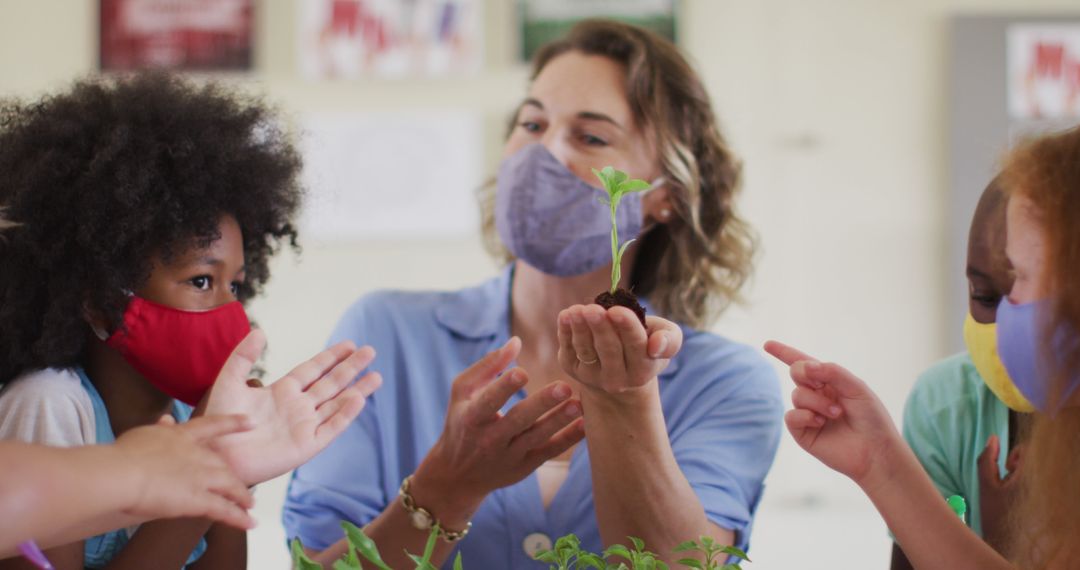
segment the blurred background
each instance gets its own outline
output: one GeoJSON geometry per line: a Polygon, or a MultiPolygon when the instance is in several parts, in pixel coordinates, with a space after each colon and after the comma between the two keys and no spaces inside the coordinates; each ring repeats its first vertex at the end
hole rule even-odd
{"type": "MultiPolygon", "coordinates": [[[[377,288],[446,289],[475,284],[499,271],[480,243],[473,190],[496,171],[506,122],[524,95],[529,75],[523,54],[571,19],[595,13],[627,17],[672,34],[706,82],[726,135],[746,165],[740,207],[761,235],[761,252],[745,305],[726,312],[714,331],[755,346],[776,337],[824,359],[840,361],[871,383],[897,419],[916,376],[931,363],[962,348],[960,328],[967,304],[962,251],[975,199],[992,176],[996,158],[1019,133],[1075,120],[1080,89],[1080,38],[1075,0],[643,0],[383,0],[0,0],[0,97],[37,97],[87,74],[161,64],[232,84],[274,103],[304,149],[310,195],[303,222],[303,253],[278,255],[269,287],[250,309],[271,340],[266,364],[272,379],[321,348],[335,321],[354,299],[377,288]],[[1016,65],[1047,76],[1031,93],[1017,91],[1016,65]],[[1033,102],[1074,101],[1071,108],[1033,102]],[[1070,86],[1073,99],[1052,90],[1070,86]]],[[[887,567],[890,543],[884,524],[855,486],[802,453],[785,434],[755,525],[749,569],[887,567]]],[[[280,512],[287,477],[259,486],[256,511],[260,525],[249,537],[250,568],[289,568],[280,512]]]]}

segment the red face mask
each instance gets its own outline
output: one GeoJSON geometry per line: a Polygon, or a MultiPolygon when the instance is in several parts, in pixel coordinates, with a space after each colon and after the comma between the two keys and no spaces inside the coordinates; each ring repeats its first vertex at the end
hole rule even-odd
{"type": "Polygon", "coordinates": [[[189,405],[196,406],[212,385],[228,357],[250,330],[250,322],[240,302],[232,302],[208,311],[188,311],[165,306],[134,296],[124,314],[124,326],[108,337],[107,345],[118,351],[131,366],[162,392],[189,405]]]}

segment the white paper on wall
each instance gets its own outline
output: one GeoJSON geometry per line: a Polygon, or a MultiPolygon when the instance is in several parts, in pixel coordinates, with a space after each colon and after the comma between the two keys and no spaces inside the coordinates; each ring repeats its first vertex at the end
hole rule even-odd
{"type": "Polygon", "coordinates": [[[304,180],[308,193],[301,219],[303,234],[311,240],[326,243],[344,243],[375,239],[419,239],[470,235],[478,231],[478,211],[475,192],[485,179],[482,169],[482,122],[479,116],[468,112],[430,112],[314,114],[304,119],[301,145],[304,161],[304,180]]]}
{"type": "Polygon", "coordinates": [[[1048,24],[1017,24],[1009,27],[1007,34],[1008,103],[1010,118],[1022,120],[1065,119],[1080,118],[1080,25],[1048,24]]]}

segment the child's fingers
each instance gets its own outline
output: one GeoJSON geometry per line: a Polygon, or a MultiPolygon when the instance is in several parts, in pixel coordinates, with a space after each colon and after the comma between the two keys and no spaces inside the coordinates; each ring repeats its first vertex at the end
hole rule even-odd
{"type": "Polygon", "coordinates": [[[824,385],[832,387],[840,398],[858,399],[869,398],[876,398],[876,396],[863,381],[844,368],[834,363],[823,363],[815,361],[808,361],[800,363],[805,369],[807,379],[813,385],[824,385]]]}
{"type": "Polygon", "coordinates": [[[343,341],[332,346],[293,368],[283,379],[295,381],[301,390],[305,390],[316,381],[322,378],[333,368],[353,354],[356,350],[355,342],[343,341]]]}
{"type": "Polygon", "coordinates": [[[177,427],[198,442],[207,442],[228,434],[247,431],[253,428],[253,424],[248,416],[240,414],[230,414],[228,415],[221,415],[203,416],[192,419],[177,427]]]}
{"type": "MultiPolygon", "coordinates": [[[[329,413],[316,429],[314,435],[317,448],[322,449],[341,434],[361,412],[366,403],[366,398],[360,385],[353,385],[330,401],[324,404],[322,408],[328,408],[329,413]]],[[[324,411],[320,408],[320,414],[324,411]]]]}
{"type": "Polygon", "coordinates": [[[225,497],[211,493],[193,499],[200,504],[195,509],[200,512],[192,513],[198,516],[208,518],[242,530],[250,530],[256,526],[256,521],[247,511],[225,497]]]}
{"type": "Polygon", "coordinates": [[[250,376],[251,371],[266,345],[265,333],[261,330],[256,328],[251,330],[232,352],[219,372],[216,381],[222,381],[245,382],[250,376]]]}
{"type": "Polygon", "coordinates": [[[815,361],[818,360],[788,345],[774,340],[770,340],[765,343],[764,350],[785,364],[791,366],[799,361],[815,361]]]}
{"type": "Polygon", "coordinates": [[[822,393],[799,385],[792,393],[792,403],[795,408],[800,409],[807,409],[819,415],[835,419],[839,417],[843,412],[842,407],[833,400],[829,399],[822,393]]]}
{"type": "Polygon", "coordinates": [[[368,367],[375,357],[375,350],[369,346],[364,346],[351,353],[346,359],[336,364],[332,370],[324,376],[309,385],[306,392],[318,405],[334,397],[351,384],[364,369],[368,367]]]}
{"type": "Polygon", "coordinates": [[[785,423],[788,429],[794,436],[798,437],[804,431],[810,429],[820,429],[825,425],[826,421],[825,417],[810,410],[797,408],[787,411],[784,417],[785,423]]]}
{"type": "Polygon", "coordinates": [[[985,447],[978,457],[977,462],[977,466],[980,482],[985,483],[996,482],[1000,480],[997,464],[997,460],[1000,450],[1000,445],[999,438],[995,435],[991,435],[988,439],[985,447]]]}
{"type": "Polygon", "coordinates": [[[355,383],[329,401],[317,405],[317,421],[320,426],[341,410],[342,404],[357,397],[364,401],[360,405],[361,409],[368,396],[381,386],[382,376],[375,372],[370,372],[362,377],[355,383]]]}

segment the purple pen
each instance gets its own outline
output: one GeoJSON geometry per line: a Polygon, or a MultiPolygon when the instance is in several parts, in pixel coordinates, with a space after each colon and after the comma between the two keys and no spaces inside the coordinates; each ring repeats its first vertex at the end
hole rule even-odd
{"type": "Polygon", "coordinates": [[[23,557],[42,570],[55,570],[54,566],[48,561],[44,554],[34,541],[30,540],[22,542],[18,545],[18,549],[23,557]]]}

